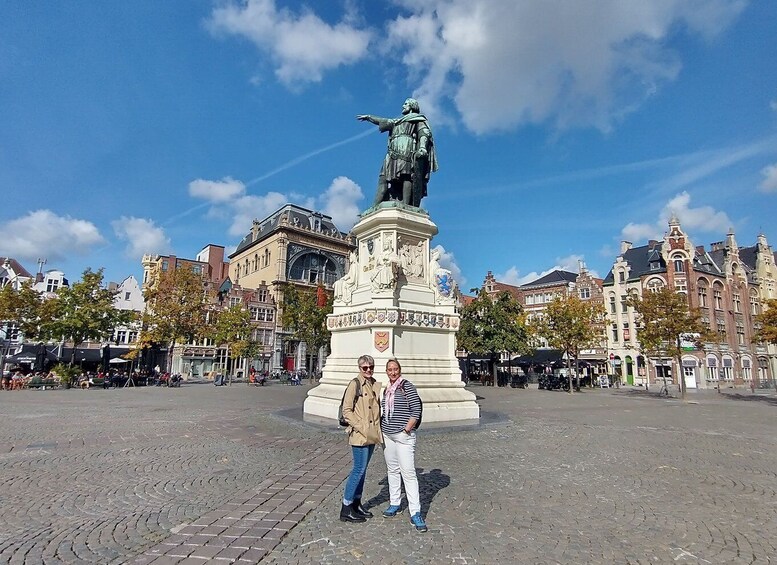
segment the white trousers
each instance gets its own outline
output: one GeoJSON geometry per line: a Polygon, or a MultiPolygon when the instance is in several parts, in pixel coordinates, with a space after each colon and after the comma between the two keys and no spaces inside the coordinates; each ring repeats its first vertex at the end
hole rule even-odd
{"type": "Polygon", "coordinates": [[[403,482],[408,503],[408,508],[411,516],[421,511],[418,481],[415,468],[414,457],[416,442],[416,433],[407,434],[401,432],[397,434],[383,434],[385,447],[384,454],[386,463],[390,500],[391,505],[399,506],[401,502],[401,486],[403,482]]]}

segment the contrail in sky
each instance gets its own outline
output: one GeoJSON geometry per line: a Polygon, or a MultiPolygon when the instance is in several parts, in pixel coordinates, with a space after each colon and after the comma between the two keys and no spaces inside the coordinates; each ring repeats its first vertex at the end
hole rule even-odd
{"type": "Polygon", "coordinates": [[[378,130],[370,129],[351,137],[329,145],[315,150],[293,159],[271,171],[263,175],[248,181],[245,186],[248,187],[253,185],[279,173],[310,158],[335,148],[355,141],[373,133],[378,130]]]}
{"type": "MultiPolygon", "coordinates": [[[[290,168],[313,157],[341,146],[358,140],[377,131],[376,129],[369,129],[356,135],[323,147],[314,150],[295,158],[268,172],[245,183],[245,187],[247,188],[290,168]]],[[[210,205],[210,202],[204,202],[171,217],[162,225],[167,226],[196,211],[210,205]]]]}

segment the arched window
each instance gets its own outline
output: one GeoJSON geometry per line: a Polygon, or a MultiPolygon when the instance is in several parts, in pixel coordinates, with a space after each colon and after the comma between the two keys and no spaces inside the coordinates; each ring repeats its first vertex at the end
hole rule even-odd
{"type": "Polygon", "coordinates": [[[698,292],[699,307],[704,308],[708,307],[708,282],[704,279],[700,279],[698,282],[697,292],[698,292]]]}
{"type": "Polygon", "coordinates": [[[663,280],[659,278],[653,278],[647,282],[646,288],[650,292],[655,293],[661,290],[665,286],[663,280]]]}
{"type": "Polygon", "coordinates": [[[289,270],[289,279],[312,284],[316,284],[321,283],[327,286],[332,286],[338,277],[337,272],[337,267],[334,261],[321,254],[315,253],[306,253],[295,260],[289,270]]]}
{"type": "Polygon", "coordinates": [[[675,258],[673,262],[674,266],[674,271],[677,272],[684,272],[684,260],[680,258],[675,258]]]}
{"type": "Polygon", "coordinates": [[[716,310],[723,310],[723,285],[718,281],[716,281],[713,286],[713,305],[716,310]]]}

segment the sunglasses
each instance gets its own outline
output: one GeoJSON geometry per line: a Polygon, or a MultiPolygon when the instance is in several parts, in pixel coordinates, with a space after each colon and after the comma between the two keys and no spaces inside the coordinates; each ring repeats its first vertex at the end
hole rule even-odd
{"type": "Polygon", "coordinates": [[[374,371],[374,365],[370,366],[361,366],[360,369],[365,372],[369,370],[372,371],[374,371]]]}

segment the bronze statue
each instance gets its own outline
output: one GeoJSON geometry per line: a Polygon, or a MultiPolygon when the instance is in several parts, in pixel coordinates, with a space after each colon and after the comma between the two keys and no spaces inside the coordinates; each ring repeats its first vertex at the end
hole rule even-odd
{"type": "Polygon", "coordinates": [[[391,199],[399,200],[408,205],[419,207],[422,198],[427,195],[427,186],[431,172],[437,171],[438,167],[431,129],[425,116],[421,114],[418,102],[410,97],[403,103],[402,116],[395,119],[383,118],[370,115],[358,115],[357,120],[368,121],[378,126],[381,132],[389,132],[387,153],[380,172],[374,206],[391,199]]]}

